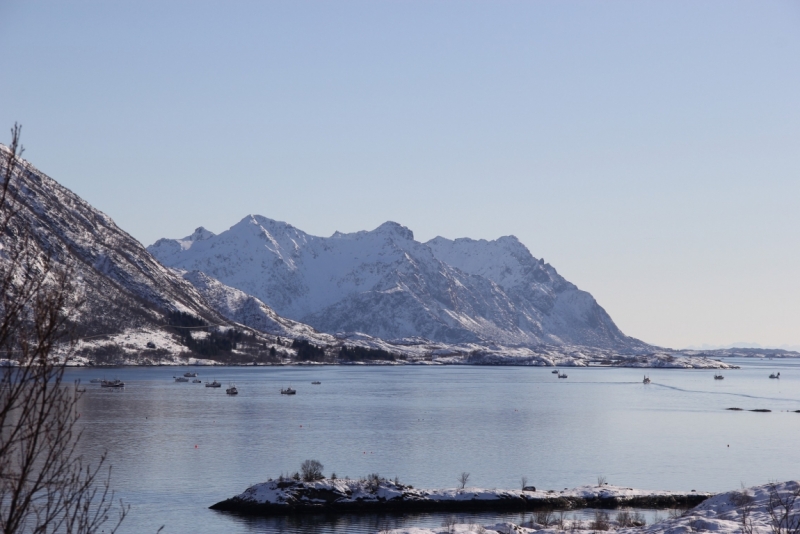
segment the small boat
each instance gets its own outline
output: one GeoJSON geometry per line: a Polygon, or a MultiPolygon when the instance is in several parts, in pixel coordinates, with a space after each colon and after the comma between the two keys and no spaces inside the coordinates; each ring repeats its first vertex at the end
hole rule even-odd
{"type": "Polygon", "coordinates": [[[780,372],[779,372],[776,374],[774,373],[770,375],[769,376],[770,379],[779,379],[780,377],[780,372]]]}
{"type": "Polygon", "coordinates": [[[199,379],[196,378],[192,380],[192,383],[199,383],[203,382],[199,379]]]}
{"type": "Polygon", "coordinates": [[[558,370],[554,370],[550,372],[553,374],[559,374],[559,371],[558,370]]]}
{"type": "Polygon", "coordinates": [[[314,385],[319,385],[322,383],[319,381],[312,381],[311,384],[314,385]]]}
{"type": "Polygon", "coordinates": [[[76,389],[77,393],[84,393],[86,392],[86,388],[78,388],[76,389]]]}
{"type": "Polygon", "coordinates": [[[230,387],[226,389],[226,394],[231,395],[237,395],[238,393],[238,391],[235,385],[233,384],[232,383],[230,387]]]}
{"type": "Polygon", "coordinates": [[[296,394],[296,390],[295,390],[290,387],[283,389],[281,389],[281,394],[290,395],[294,395],[296,394]]]}
{"type": "Polygon", "coordinates": [[[643,384],[649,384],[651,383],[651,379],[647,376],[645,375],[643,379],[643,384]]]}
{"type": "Polygon", "coordinates": [[[90,383],[100,383],[104,380],[98,378],[94,378],[90,380],[90,383]]]}
{"type": "Polygon", "coordinates": [[[715,372],[714,379],[716,380],[720,380],[724,379],[724,376],[720,374],[716,374],[715,372]]]}
{"type": "Polygon", "coordinates": [[[559,379],[564,379],[568,378],[568,375],[564,373],[560,373],[560,371],[557,376],[558,376],[559,379]]]}
{"type": "Polygon", "coordinates": [[[118,379],[113,379],[115,380],[102,380],[101,383],[101,387],[108,388],[122,388],[126,385],[122,381],[118,379]]]}
{"type": "Polygon", "coordinates": [[[221,387],[221,384],[215,380],[214,381],[210,383],[208,382],[205,383],[205,387],[217,388],[221,387]]]}
{"type": "Polygon", "coordinates": [[[173,377],[175,380],[175,382],[189,382],[189,379],[184,377],[173,377]]]}
{"type": "Polygon", "coordinates": [[[187,372],[182,376],[190,378],[199,376],[197,372],[187,372]]]}

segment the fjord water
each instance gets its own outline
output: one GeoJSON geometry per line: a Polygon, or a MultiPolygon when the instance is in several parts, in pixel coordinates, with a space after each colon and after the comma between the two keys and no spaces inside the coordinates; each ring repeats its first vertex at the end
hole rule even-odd
{"type": "MultiPolygon", "coordinates": [[[[169,368],[71,369],[67,379],[79,379],[88,390],[80,402],[81,422],[85,427],[83,450],[92,459],[107,449],[116,494],[132,506],[122,532],[154,532],[163,524],[166,532],[372,532],[386,525],[402,524],[403,518],[339,518],[336,522],[287,519],[248,519],[208,510],[209,505],[243,491],[249,485],[296,470],[305,458],[319,459],[328,475],[356,477],[376,473],[419,487],[454,487],[461,471],[470,472],[469,486],[517,488],[523,475],[539,489],[557,489],[595,483],[601,474],[612,484],[648,489],[724,491],[774,480],[799,479],[800,407],[800,361],[737,359],[740,370],[724,371],[725,380],[713,380],[714,371],[661,369],[565,368],[568,379],[557,379],[550,368],[442,366],[216,367],[169,368]],[[173,376],[196,370],[203,381],[217,379],[224,387],[216,390],[199,384],[173,382],[173,376]],[[101,389],[89,379],[119,377],[127,384],[124,390],[101,389]],[[239,396],[227,396],[224,390],[229,381],[238,385],[239,396]],[[291,384],[298,392],[295,396],[280,395],[280,388],[291,384]],[[725,410],[731,407],[773,410],[769,413],[725,410]],[[769,380],[769,373],[781,371],[780,380],[769,380]],[[652,378],[652,384],[641,384],[644,373],[652,378]]],[[[422,516],[408,521],[439,525],[442,518],[422,516]]]]}

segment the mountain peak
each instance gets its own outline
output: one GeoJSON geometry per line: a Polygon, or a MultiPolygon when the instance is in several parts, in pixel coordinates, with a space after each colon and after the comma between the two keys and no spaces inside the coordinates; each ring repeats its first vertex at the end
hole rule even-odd
{"type": "Polygon", "coordinates": [[[400,224],[393,221],[386,221],[374,230],[375,233],[390,234],[406,240],[414,240],[414,234],[410,229],[400,224]]]}
{"type": "Polygon", "coordinates": [[[197,228],[191,235],[184,238],[183,241],[198,241],[208,239],[217,235],[201,226],[197,228]]]}

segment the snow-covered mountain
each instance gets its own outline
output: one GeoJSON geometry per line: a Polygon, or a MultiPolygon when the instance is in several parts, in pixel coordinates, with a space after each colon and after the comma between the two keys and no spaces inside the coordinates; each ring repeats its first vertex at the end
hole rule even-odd
{"type": "MultiPolygon", "coordinates": [[[[111,218],[24,160],[19,165],[9,187],[11,202],[3,206],[3,215],[14,209],[7,231],[0,238],[0,263],[12,257],[14,249],[26,251],[33,265],[42,265],[47,258],[56,268],[65,268],[70,271],[76,299],[84,302],[71,322],[79,339],[76,352],[90,358],[99,353],[109,356],[105,361],[137,361],[143,352],[160,355],[191,354],[191,350],[182,345],[174,329],[165,328],[174,312],[185,313],[212,324],[231,323],[229,319],[208,302],[192,283],[173,270],[162,265],[138,241],[118,227],[111,218]]],[[[0,144],[0,155],[8,155],[8,149],[0,144]]],[[[270,337],[263,337],[262,342],[270,341],[270,337]]],[[[1,168],[7,158],[1,157],[1,168]]]]}
{"type": "MultiPolygon", "coordinates": [[[[194,287],[153,258],[139,242],[117,226],[111,218],[25,161],[9,186],[17,212],[11,219],[9,232],[0,238],[3,248],[25,246],[38,258],[48,257],[57,264],[72,268],[77,290],[86,301],[81,315],[89,319],[82,324],[92,332],[118,330],[123,324],[164,324],[163,313],[175,311],[188,312],[213,321],[222,317],[206,304],[194,287]]],[[[7,148],[0,144],[0,152],[7,152],[7,148]]]]}
{"type": "Polygon", "coordinates": [[[263,301],[281,315],[310,325],[323,332],[361,332],[386,339],[420,337],[447,343],[495,343],[509,346],[578,345],[619,350],[646,350],[648,345],[624,335],[591,296],[559,276],[553,267],[537,259],[513,236],[491,241],[435,239],[427,243],[417,242],[409,229],[390,221],[373,230],[322,237],[312,236],[288,224],[252,214],[218,236],[201,227],[184,239],[161,239],[147,249],[165,265],[189,271],[199,271],[263,301]]]}

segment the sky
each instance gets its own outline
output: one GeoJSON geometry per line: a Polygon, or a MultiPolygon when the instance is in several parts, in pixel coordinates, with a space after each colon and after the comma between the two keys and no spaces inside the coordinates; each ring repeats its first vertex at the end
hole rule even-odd
{"type": "Polygon", "coordinates": [[[27,160],[113,218],[117,224],[147,246],[162,237],[183,237],[200,225],[220,233],[251,213],[285,221],[315,236],[372,229],[389,219],[408,226],[422,242],[438,236],[493,239],[511,233],[577,286],[591,292],[626,334],[672,348],[750,342],[772,347],[800,345],[800,3],[773,1],[554,1],[210,2],[150,1],[80,2],[0,0],[0,142],[7,143],[12,124],[21,123],[27,160]]]}

